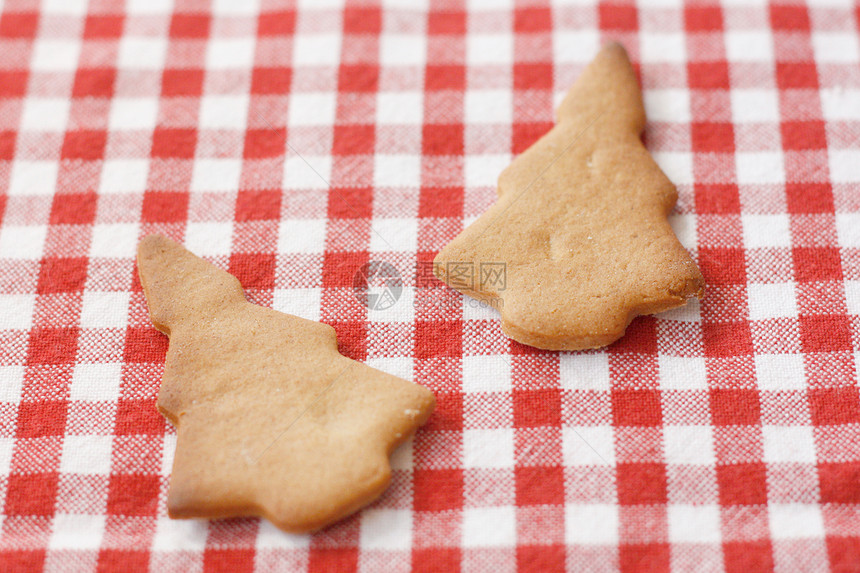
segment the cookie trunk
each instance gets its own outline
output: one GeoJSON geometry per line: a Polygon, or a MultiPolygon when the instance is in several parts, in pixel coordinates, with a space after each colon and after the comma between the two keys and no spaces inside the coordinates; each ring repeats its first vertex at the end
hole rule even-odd
{"type": "MultiPolygon", "coordinates": [[[[429,418],[435,403],[432,393],[419,386],[399,381],[394,401],[381,408],[375,398],[354,403],[363,423],[351,431],[348,423],[331,429],[327,435],[317,431],[320,423],[331,415],[348,418],[356,412],[330,412],[330,406],[322,403],[325,399],[293,410],[289,415],[271,418],[261,417],[253,428],[237,434],[237,427],[246,424],[242,414],[257,402],[241,397],[239,403],[219,401],[196,407],[179,418],[176,454],[174,460],[167,503],[169,516],[179,518],[219,518],[245,516],[261,516],[285,531],[299,533],[315,531],[348,516],[379,497],[390,484],[389,455],[429,418]],[[364,416],[371,409],[379,410],[377,419],[364,416]]],[[[371,368],[357,365],[358,371],[342,384],[357,383],[360,394],[362,376],[371,368]]],[[[331,391],[340,392],[336,382],[331,391]]],[[[277,411],[287,406],[275,404],[277,411]]]]}
{"type": "Polygon", "coordinates": [[[259,517],[267,520],[280,529],[289,533],[312,533],[349,516],[380,497],[390,484],[391,472],[386,459],[381,456],[377,461],[375,471],[369,474],[358,484],[354,494],[349,497],[338,495],[331,497],[334,501],[328,505],[318,503],[311,505],[304,502],[301,495],[292,495],[285,490],[280,497],[291,500],[281,508],[272,510],[270,505],[261,503],[252,496],[238,497],[236,488],[230,484],[209,484],[199,475],[186,475],[174,468],[168,492],[167,505],[168,516],[175,519],[223,519],[245,517],[259,517]],[[229,504],[223,501],[229,497],[229,504]]]}

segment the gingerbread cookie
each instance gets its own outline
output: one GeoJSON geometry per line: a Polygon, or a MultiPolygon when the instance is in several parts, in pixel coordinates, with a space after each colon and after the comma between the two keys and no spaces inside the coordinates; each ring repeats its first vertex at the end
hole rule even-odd
{"type": "Polygon", "coordinates": [[[704,283],[700,271],[672,231],[667,218],[677,199],[677,190],[653,160],[639,138],[645,124],[644,108],[636,78],[625,51],[618,43],[605,46],[567,94],[557,111],[557,124],[499,175],[497,201],[438,254],[433,268],[438,277],[461,292],[480,299],[489,299],[500,309],[503,332],[523,344],[549,349],[574,350],[606,346],[620,337],[636,315],[655,313],[685,304],[689,297],[703,297],[704,283]],[[506,281],[485,280],[481,267],[504,264],[506,281]],[[472,268],[473,280],[462,280],[465,268],[472,268]]]}
{"type": "Polygon", "coordinates": [[[435,404],[431,391],[339,355],[334,328],[246,302],[239,280],[162,236],[146,236],[137,249],[139,271],[153,325],[171,337],[157,407],[177,428],[177,443],[167,502],[169,516],[181,518],[200,517],[263,516],[285,531],[302,532],[317,530],[352,513],[381,495],[390,480],[389,454],[427,420],[435,404]]]}

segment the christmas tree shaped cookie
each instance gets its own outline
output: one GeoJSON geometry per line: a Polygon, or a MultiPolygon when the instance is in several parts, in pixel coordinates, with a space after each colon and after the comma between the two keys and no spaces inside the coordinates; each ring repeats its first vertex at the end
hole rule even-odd
{"type": "Polygon", "coordinates": [[[676,189],[655,163],[639,138],[646,122],[641,94],[627,54],[619,44],[605,46],[564,98],[557,112],[557,124],[499,175],[497,201],[438,254],[433,271],[453,288],[478,299],[487,299],[500,309],[503,332],[521,343],[547,349],[574,350],[605,346],[622,336],[633,318],[683,305],[690,296],[703,297],[703,277],[666,220],[677,199],[676,189]],[[500,268],[504,270],[504,280],[499,280],[500,268]]]}
{"type": "Polygon", "coordinates": [[[284,530],[299,532],[317,530],[369,504],[385,490],[390,478],[389,454],[427,420],[435,404],[431,391],[340,355],[332,327],[248,303],[237,279],[162,236],[146,236],[137,249],[139,271],[153,325],[171,337],[157,407],[177,428],[177,443],[167,502],[170,517],[225,517],[255,515],[265,517],[284,530]]]}

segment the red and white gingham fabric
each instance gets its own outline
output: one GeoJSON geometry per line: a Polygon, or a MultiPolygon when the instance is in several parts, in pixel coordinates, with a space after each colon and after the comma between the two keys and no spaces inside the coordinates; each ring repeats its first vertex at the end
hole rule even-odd
{"type": "Polygon", "coordinates": [[[558,2],[397,0],[392,2],[171,0],[5,0],[0,17],[0,565],[2,571],[527,571],[860,571],[860,9],[843,0],[803,3],[558,2]],[[332,528],[311,536],[286,535],[258,519],[172,521],[164,508],[176,432],[154,409],[167,342],[149,323],[133,259],[137,240],[151,232],[165,233],[239,277],[254,302],[334,325],[344,354],[432,388],[439,402],[431,421],[395,456],[392,486],[378,502],[332,528]],[[416,287],[415,280],[440,248],[494,200],[497,173],[552,125],[554,106],[605,40],[623,42],[640,74],[648,116],[645,143],[680,190],[672,224],[703,270],[709,292],[703,303],[633,322],[626,337],[606,350],[582,353],[542,352],[510,342],[500,332],[498,315],[440,285],[416,287]],[[402,298],[389,310],[368,310],[353,297],[353,273],[370,260],[390,261],[406,280],[402,298]]]}

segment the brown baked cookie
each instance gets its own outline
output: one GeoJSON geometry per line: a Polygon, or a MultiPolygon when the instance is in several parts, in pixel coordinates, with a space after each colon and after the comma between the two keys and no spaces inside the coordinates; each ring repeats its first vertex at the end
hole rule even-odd
{"type": "Polygon", "coordinates": [[[622,336],[633,318],[683,305],[690,296],[704,296],[703,276],[666,221],[677,199],[676,189],[653,160],[639,138],[645,124],[644,108],[636,78],[624,49],[618,43],[605,46],[567,94],[559,108],[557,122],[549,132],[512,162],[499,176],[497,201],[438,254],[433,268],[437,276],[452,287],[475,298],[488,299],[500,309],[504,334],[522,343],[546,349],[575,350],[605,346],[622,336]],[[498,280],[499,265],[505,265],[505,281],[498,280]]]}
{"type": "Polygon", "coordinates": [[[177,428],[177,443],[167,503],[169,516],[181,518],[200,517],[263,516],[285,531],[304,532],[319,529],[350,514],[379,497],[390,480],[389,454],[427,420],[435,404],[431,391],[345,357],[338,353],[335,331],[329,326],[247,303],[238,280],[163,236],[146,236],[138,248],[138,266],[153,325],[171,337],[157,407],[177,428]]]}

